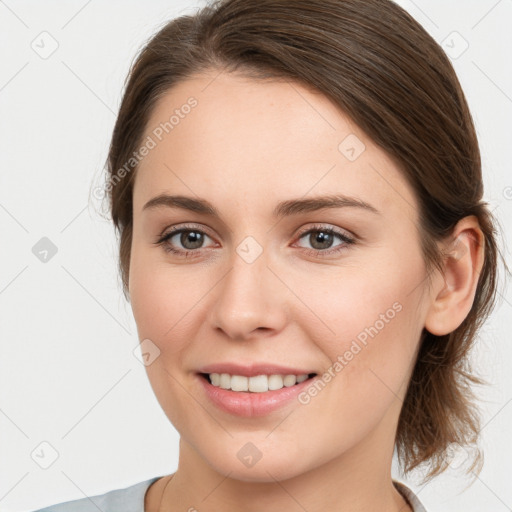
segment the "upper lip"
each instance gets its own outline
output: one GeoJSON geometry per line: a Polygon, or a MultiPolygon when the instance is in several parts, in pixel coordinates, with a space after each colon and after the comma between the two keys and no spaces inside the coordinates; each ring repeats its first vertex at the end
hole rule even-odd
{"type": "Polygon", "coordinates": [[[208,374],[213,373],[226,373],[232,375],[237,375],[250,377],[260,375],[272,375],[276,374],[285,375],[298,375],[316,373],[312,371],[303,369],[296,367],[287,367],[264,362],[262,363],[253,363],[249,365],[241,365],[236,363],[226,362],[222,362],[223,363],[210,364],[203,367],[198,370],[198,373],[204,373],[208,374]]]}

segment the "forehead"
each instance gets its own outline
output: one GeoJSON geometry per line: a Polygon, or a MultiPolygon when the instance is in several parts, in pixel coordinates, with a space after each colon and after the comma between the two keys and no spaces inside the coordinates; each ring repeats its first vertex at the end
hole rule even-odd
{"type": "Polygon", "coordinates": [[[281,80],[258,80],[231,74],[210,72],[179,83],[165,94],[154,107],[142,139],[152,141],[151,148],[139,163],[134,190],[134,210],[141,211],[144,202],[162,192],[208,197],[219,204],[227,204],[231,201],[244,199],[245,203],[255,205],[295,197],[332,193],[361,196],[381,210],[396,209],[400,211],[415,208],[415,198],[393,160],[369,139],[361,129],[325,96],[296,82],[281,80]]]}

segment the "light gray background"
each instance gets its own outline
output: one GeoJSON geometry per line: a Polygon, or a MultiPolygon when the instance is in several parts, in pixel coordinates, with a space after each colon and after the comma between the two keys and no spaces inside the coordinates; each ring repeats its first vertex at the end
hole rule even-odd
{"type": "MultiPolygon", "coordinates": [[[[112,226],[98,214],[100,203],[89,192],[99,184],[126,71],[139,48],[165,21],[204,4],[193,1],[87,1],[49,2],[0,0],[0,31],[2,58],[0,69],[1,147],[0,225],[2,234],[0,277],[0,510],[25,511],[130,485],[147,478],[171,473],[176,469],[178,435],[160,408],[149,385],[144,368],[133,353],[139,343],[130,307],[123,299],[117,272],[117,248],[112,226]],[[43,263],[31,250],[42,237],[50,238],[58,252],[43,263]],[[59,457],[51,464],[54,449],[59,457]],[[53,44],[59,47],[48,56],[53,44]]],[[[510,238],[512,213],[512,181],[510,157],[512,110],[512,69],[510,53],[512,46],[512,2],[508,0],[445,1],[441,0],[401,0],[401,4],[439,41],[452,46],[453,62],[472,110],[482,150],[487,199],[505,230],[505,240],[510,238]],[[465,39],[469,48],[460,55],[465,39]]],[[[484,470],[471,486],[452,469],[423,488],[413,479],[407,480],[430,511],[501,511],[512,510],[511,462],[512,392],[510,331],[512,312],[512,294],[502,286],[499,307],[483,330],[474,357],[482,375],[493,385],[482,392],[485,427],[481,435],[486,457],[484,470]]]]}

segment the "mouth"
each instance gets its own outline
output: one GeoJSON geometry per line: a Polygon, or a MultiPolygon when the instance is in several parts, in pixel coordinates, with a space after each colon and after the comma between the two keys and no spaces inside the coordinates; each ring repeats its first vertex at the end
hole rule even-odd
{"type": "Polygon", "coordinates": [[[213,373],[197,373],[201,378],[207,381],[210,385],[238,393],[264,393],[273,391],[277,391],[285,387],[289,387],[296,386],[315,377],[318,374],[314,373],[295,375],[284,375],[280,374],[264,375],[259,375],[251,377],[236,375],[213,373]]]}
{"type": "Polygon", "coordinates": [[[307,387],[313,383],[318,374],[314,373],[295,375],[257,375],[249,377],[236,375],[200,372],[196,374],[209,401],[215,406],[222,411],[238,417],[259,417],[267,415],[282,408],[286,405],[297,407],[303,403],[297,398],[307,387]]]}

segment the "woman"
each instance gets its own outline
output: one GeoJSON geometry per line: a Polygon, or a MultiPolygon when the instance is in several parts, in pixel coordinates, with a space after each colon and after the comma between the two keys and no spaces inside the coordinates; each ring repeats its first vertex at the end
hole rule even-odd
{"type": "MultiPolygon", "coordinates": [[[[142,511],[292,510],[425,511],[411,490],[390,476],[394,448],[405,472],[424,466],[430,479],[448,467],[447,453],[456,444],[474,450],[480,425],[470,386],[480,381],[467,368],[467,358],[478,329],[494,306],[498,252],[493,218],[482,198],[483,190],[478,142],[466,100],[450,62],[436,42],[406,12],[389,0],[220,0],[193,15],[172,20],[147,43],[130,72],[110,146],[106,189],[115,226],[120,234],[120,267],[126,296],[131,302],[150,383],[166,415],[181,435],[178,471],[103,495],[49,507],[44,511],[142,511]]],[[[476,449],[471,469],[478,469],[482,459],[476,449]]]]}

